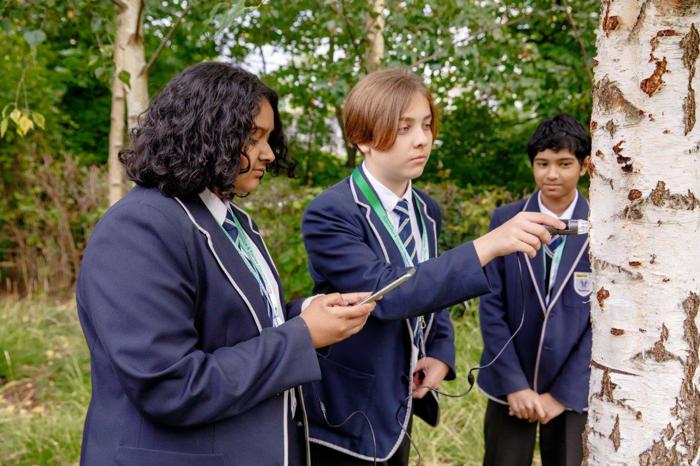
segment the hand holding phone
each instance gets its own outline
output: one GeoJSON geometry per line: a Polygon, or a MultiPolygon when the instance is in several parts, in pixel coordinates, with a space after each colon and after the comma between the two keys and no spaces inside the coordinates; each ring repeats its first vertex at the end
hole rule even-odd
{"type": "Polygon", "coordinates": [[[414,275],[416,271],[415,268],[409,268],[406,273],[395,280],[386,286],[371,295],[364,300],[360,303],[363,304],[377,301],[381,298],[387,293],[392,290],[404,283],[414,275]]]}

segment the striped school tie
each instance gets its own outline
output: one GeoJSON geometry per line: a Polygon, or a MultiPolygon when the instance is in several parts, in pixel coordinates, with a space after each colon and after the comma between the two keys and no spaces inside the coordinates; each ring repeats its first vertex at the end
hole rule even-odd
{"type": "MultiPolygon", "coordinates": [[[[417,262],[416,255],[416,242],[413,234],[408,207],[408,201],[402,198],[397,204],[393,210],[397,215],[399,220],[398,225],[399,238],[402,242],[414,266],[417,262]]],[[[412,317],[411,324],[414,329],[414,343],[420,352],[422,346],[424,318],[412,317]]]]}
{"type": "Polygon", "coordinates": [[[399,220],[398,225],[398,230],[399,236],[413,264],[416,264],[416,243],[413,234],[409,216],[408,203],[406,199],[401,199],[396,205],[393,210],[397,215],[399,220]]]}

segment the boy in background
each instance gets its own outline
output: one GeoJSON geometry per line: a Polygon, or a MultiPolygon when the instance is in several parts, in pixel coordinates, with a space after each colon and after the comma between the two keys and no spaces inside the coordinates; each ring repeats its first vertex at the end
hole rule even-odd
{"type": "MultiPolygon", "coordinates": [[[[538,424],[540,428],[540,448],[543,466],[580,466],[582,459],[582,435],[586,420],[591,340],[589,295],[592,289],[587,235],[556,236],[532,258],[518,253],[497,258],[484,267],[492,290],[480,300],[480,321],[484,345],[481,364],[489,366],[480,371],[477,384],[489,399],[484,420],[485,449],[484,466],[528,466],[532,461],[538,424]],[[522,327],[493,364],[489,364],[522,323],[522,327]]],[[[589,203],[577,189],[577,183],[586,170],[590,159],[590,137],[581,124],[569,115],[563,114],[546,120],[539,125],[528,144],[528,152],[538,190],[527,198],[496,209],[491,219],[490,230],[495,230],[521,212],[539,212],[561,219],[588,219],[589,203]]]]}

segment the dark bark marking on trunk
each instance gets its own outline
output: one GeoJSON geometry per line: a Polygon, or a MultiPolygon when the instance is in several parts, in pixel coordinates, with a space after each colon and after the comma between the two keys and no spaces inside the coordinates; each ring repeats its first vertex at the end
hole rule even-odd
{"type": "Polygon", "coordinates": [[[663,74],[667,72],[667,61],[665,56],[662,60],[656,60],[656,66],[654,71],[650,77],[643,80],[640,85],[641,90],[651,97],[654,94],[661,88],[664,83],[662,78],[663,74]]]}
{"type": "Polygon", "coordinates": [[[689,70],[688,87],[688,93],[683,102],[685,136],[694,128],[696,120],[696,110],[695,93],[692,84],[696,69],[696,63],[700,50],[700,36],[694,24],[691,24],[690,32],[680,41],[680,45],[683,50],[683,62],[685,67],[689,70]]]}
{"type": "Polygon", "coordinates": [[[604,288],[605,287],[601,287],[599,291],[596,294],[597,299],[599,306],[602,312],[604,309],[604,302],[610,295],[609,291],[604,288]]]}
{"type": "Polygon", "coordinates": [[[668,339],[669,333],[668,329],[663,323],[659,340],[654,345],[652,349],[638,353],[632,358],[633,361],[638,362],[643,362],[649,359],[653,359],[655,362],[660,363],[671,361],[677,361],[682,362],[680,357],[668,351],[665,347],[665,343],[668,339]]]}
{"type": "Polygon", "coordinates": [[[608,131],[610,134],[611,138],[614,137],[615,134],[617,130],[617,127],[612,119],[606,123],[605,127],[608,131]]]}
{"type": "Polygon", "coordinates": [[[619,415],[616,415],[616,419],[611,433],[608,437],[613,444],[614,449],[617,453],[621,443],[620,434],[620,428],[619,423],[620,425],[619,415]]]}
{"type": "Polygon", "coordinates": [[[595,104],[597,105],[601,112],[610,113],[614,111],[622,111],[631,123],[638,123],[641,119],[645,112],[637,107],[627,100],[615,82],[611,81],[607,75],[596,83],[593,88],[593,95],[595,104]]]}
{"type": "Polygon", "coordinates": [[[649,201],[657,207],[665,207],[676,210],[693,210],[700,204],[694,193],[688,190],[687,194],[671,194],[670,190],[667,189],[664,181],[659,180],[656,187],[651,192],[649,196],[649,201]]]}

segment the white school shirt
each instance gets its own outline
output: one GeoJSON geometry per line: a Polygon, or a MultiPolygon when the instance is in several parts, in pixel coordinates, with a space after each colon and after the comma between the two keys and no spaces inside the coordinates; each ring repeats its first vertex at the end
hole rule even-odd
{"type": "Polygon", "coordinates": [[[423,257],[421,237],[413,201],[412,183],[409,179],[406,191],[402,197],[398,196],[374,177],[364,163],[360,166],[378,197],[390,219],[398,234],[399,218],[398,214],[393,211],[400,200],[404,199],[408,202],[409,220],[411,225],[411,229],[415,244],[417,262],[421,262],[429,259],[423,257]]]}

